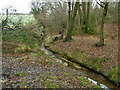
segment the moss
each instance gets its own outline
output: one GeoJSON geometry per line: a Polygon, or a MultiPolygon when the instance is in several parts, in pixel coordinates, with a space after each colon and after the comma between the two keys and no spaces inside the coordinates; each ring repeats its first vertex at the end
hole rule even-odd
{"type": "Polygon", "coordinates": [[[54,74],[52,73],[54,72],[49,72],[50,75],[54,74]]]}
{"type": "Polygon", "coordinates": [[[68,75],[66,72],[63,73],[65,76],[68,75]]]}
{"type": "Polygon", "coordinates": [[[99,86],[95,86],[92,88],[101,88],[99,86]]]}
{"type": "Polygon", "coordinates": [[[108,60],[108,58],[102,58],[101,60],[100,58],[100,63],[104,62],[108,60]]]}
{"type": "Polygon", "coordinates": [[[72,57],[75,58],[76,58],[78,54],[73,54],[72,57]]]}
{"type": "Polygon", "coordinates": [[[25,76],[27,74],[25,73],[15,73],[14,76],[25,76]]]}
{"type": "Polygon", "coordinates": [[[52,64],[52,62],[51,61],[47,61],[47,64],[52,64]]]}
{"type": "Polygon", "coordinates": [[[102,71],[101,70],[101,65],[99,64],[92,67],[92,68],[96,70],[98,72],[102,71]]]}
{"type": "Polygon", "coordinates": [[[86,85],[88,84],[82,81],[79,83],[84,86],[88,86],[86,85]]]}
{"type": "Polygon", "coordinates": [[[75,74],[71,73],[70,75],[73,76],[75,74]]]}
{"type": "Polygon", "coordinates": [[[88,55],[84,54],[82,54],[81,57],[83,60],[86,59],[88,59],[88,55]]]}
{"type": "Polygon", "coordinates": [[[54,76],[49,77],[52,79],[56,79],[56,77],[54,76]]]}
{"type": "MultiPolygon", "coordinates": [[[[71,59],[73,62],[76,62],[81,64],[87,67],[88,67],[88,68],[101,73],[105,75],[107,77],[112,81],[114,81],[118,83],[118,72],[117,68],[113,68],[112,71],[111,69],[109,73],[103,70],[102,65],[102,63],[107,61],[109,59],[107,57],[103,58],[100,58],[88,57],[88,55],[84,54],[84,51],[82,52],[80,57],[77,57],[78,53],[78,52],[73,53],[73,57],[72,55],[73,59],[71,59]]],[[[67,54],[68,53],[62,53],[61,51],[61,54],[58,50],[57,52],[58,54],[65,58],[69,60],[70,58],[67,54]]],[[[51,51],[53,51],[52,48],[51,51]]]]}
{"type": "Polygon", "coordinates": [[[117,65],[111,69],[108,74],[109,74],[110,78],[110,80],[112,80],[116,82],[120,82],[119,81],[118,75],[119,71],[118,72],[119,68],[118,70],[119,66],[117,65]]]}

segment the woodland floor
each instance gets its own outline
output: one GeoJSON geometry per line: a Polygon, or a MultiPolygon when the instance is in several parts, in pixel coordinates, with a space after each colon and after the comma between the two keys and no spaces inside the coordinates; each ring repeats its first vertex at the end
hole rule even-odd
{"type": "MultiPolygon", "coordinates": [[[[119,70],[118,69],[118,25],[116,24],[105,24],[104,28],[105,46],[101,47],[96,47],[95,44],[96,43],[99,41],[99,35],[87,35],[89,34],[80,35],[82,34],[78,35],[72,36],[73,41],[72,39],[70,42],[63,42],[63,38],[62,40],[59,40],[48,45],[45,46],[50,46],[50,50],[51,49],[56,52],[59,52],[61,55],[66,54],[70,57],[75,58],[77,61],[98,72],[102,72],[105,76],[107,76],[113,81],[118,82],[119,79],[118,74],[119,70]]],[[[97,30],[99,30],[100,26],[99,27],[98,25],[97,30]]]]}
{"type": "MultiPolygon", "coordinates": [[[[86,54],[91,57],[101,58],[105,58],[109,59],[107,61],[103,63],[103,65],[108,66],[110,68],[111,68],[117,64],[118,64],[118,25],[116,24],[105,24],[104,29],[105,45],[106,46],[100,47],[96,47],[93,45],[99,41],[99,35],[79,35],[71,37],[74,39],[69,42],[63,42],[62,43],[63,39],[53,43],[54,44],[50,44],[50,47],[57,50],[57,51],[61,51],[66,53],[70,56],[72,57],[74,52],[78,51],[79,49],[79,51],[84,53],[85,54],[86,54]]],[[[100,26],[98,26],[97,28],[99,31],[100,26]]],[[[78,56],[79,58],[79,55],[78,56]]]]}
{"type": "Polygon", "coordinates": [[[3,48],[4,48],[2,60],[2,88],[98,88],[100,87],[96,85],[87,80],[82,76],[81,72],[77,71],[73,69],[71,69],[60,63],[56,62],[56,60],[55,60],[49,56],[45,54],[41,51],[30,53],[28,55],[26,54],[19,55],[14,52],[14,47],[8,47],[12,49],[8,49],[7,46],[9,46],[3,43],[3,48]],[[4,52],[7,51],[9,52],[4,52]]]}
{"type": "MultiPolygon", "coordinates": [[[[40,88],[94,88],[92,87],[96,88],[100,86],[97,86],[92,83],[84,78],[83,77],[80,72],[73,69],[71,69],[58,62],[52,58],[45,54],[41,51],[33,52],[34,53],[19,54],[15,53],[15,50],[13,50],[17,47],[14,43],[9,45],[9,47],[8,49],[8,45],[3,42],[3,46],[2,69],[2,74],[3,78],[2,82],[3,88],[13,88],[17,87],[24,88],[31,88],[35,87],[40,88]]],[[[65,52],[71,56],[73,55],[71,54],[77,50],[79,50],[84,53],[94,57],[107,57],[108,59],[108,61],[104,62],[103,65],[107,65],[108,67],[112,67],[116,65],[118,63],[117,59],[118,55],[118,41],[117,30],[118,32],[117,26],[115,23],[114,25],[108,24],[110,25],[105,25],[105,44],[107,44],[103,47],[94,47],[93,44],[98,42],[99,40],[99,36],[97,35],[89,35],[81,36],[83,35],[73,36],[73,40],[70,42],[62,42],[62,40],[60,40],[56,42],[53,43],[55,44],[50,44],[50,47],[56,49],[56,50],[65,52]]]]}

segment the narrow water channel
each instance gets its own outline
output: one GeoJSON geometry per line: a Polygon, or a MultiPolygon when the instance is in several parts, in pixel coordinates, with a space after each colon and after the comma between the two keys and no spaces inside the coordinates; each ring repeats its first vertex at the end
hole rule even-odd
{"type": "Polygon", "coordinates": [[[90,81],[97,85],[98,85],[102,88],[107,89],[107,90],[111,88],[117,88],[117,86],[112,83],[108,80],[106,79],[101,75],[96,73],[81,66],[77,64],[75,64],[61,57],[59,56],[61,55],[54,54],[50,51],[45,48],[43,44],[42,45],[41,51],[42,49],[44,52],[52,57],[58,62],[62,63],[68,67],[69,67],[75,70],[79,70],[80,71],[83,76],[84,74],[84,78],[86,78],[90,81]]]}

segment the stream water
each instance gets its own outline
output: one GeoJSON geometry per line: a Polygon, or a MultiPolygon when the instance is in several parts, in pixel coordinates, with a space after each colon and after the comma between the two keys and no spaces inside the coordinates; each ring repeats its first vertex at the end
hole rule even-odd
{"type": "Polygon", "coordinates": [[[111,88],[117,88],[117,86],[113,84],[113,83],[106,79],[101,75],[96,73],[81,66],[77,64],[71,62],[61,57],[60,55],[54,54],[50,51],[45,48],[43,44],[42,45],[41,51],[42,50],[47,54],[54,58],[56,61],[62,63],[66,66],[71,68],[75,70],[79,70],[84,77],[85,78],[86,78],[90,81],[97,85],[98,85],[102,88],[109,90],[111,88]]]}

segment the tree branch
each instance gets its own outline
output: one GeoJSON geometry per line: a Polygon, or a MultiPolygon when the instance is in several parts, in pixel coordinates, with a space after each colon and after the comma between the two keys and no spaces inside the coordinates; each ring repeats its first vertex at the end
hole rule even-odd
{"type": "MultiPolygon", "coordinates": [[[[98,5],[99,5],[103,8],[105,7],[101,4],[97,2],[97,0],[96,1],[98,5]]],[[[102,2],[100,0],[98,1],[102,2]]]]}

